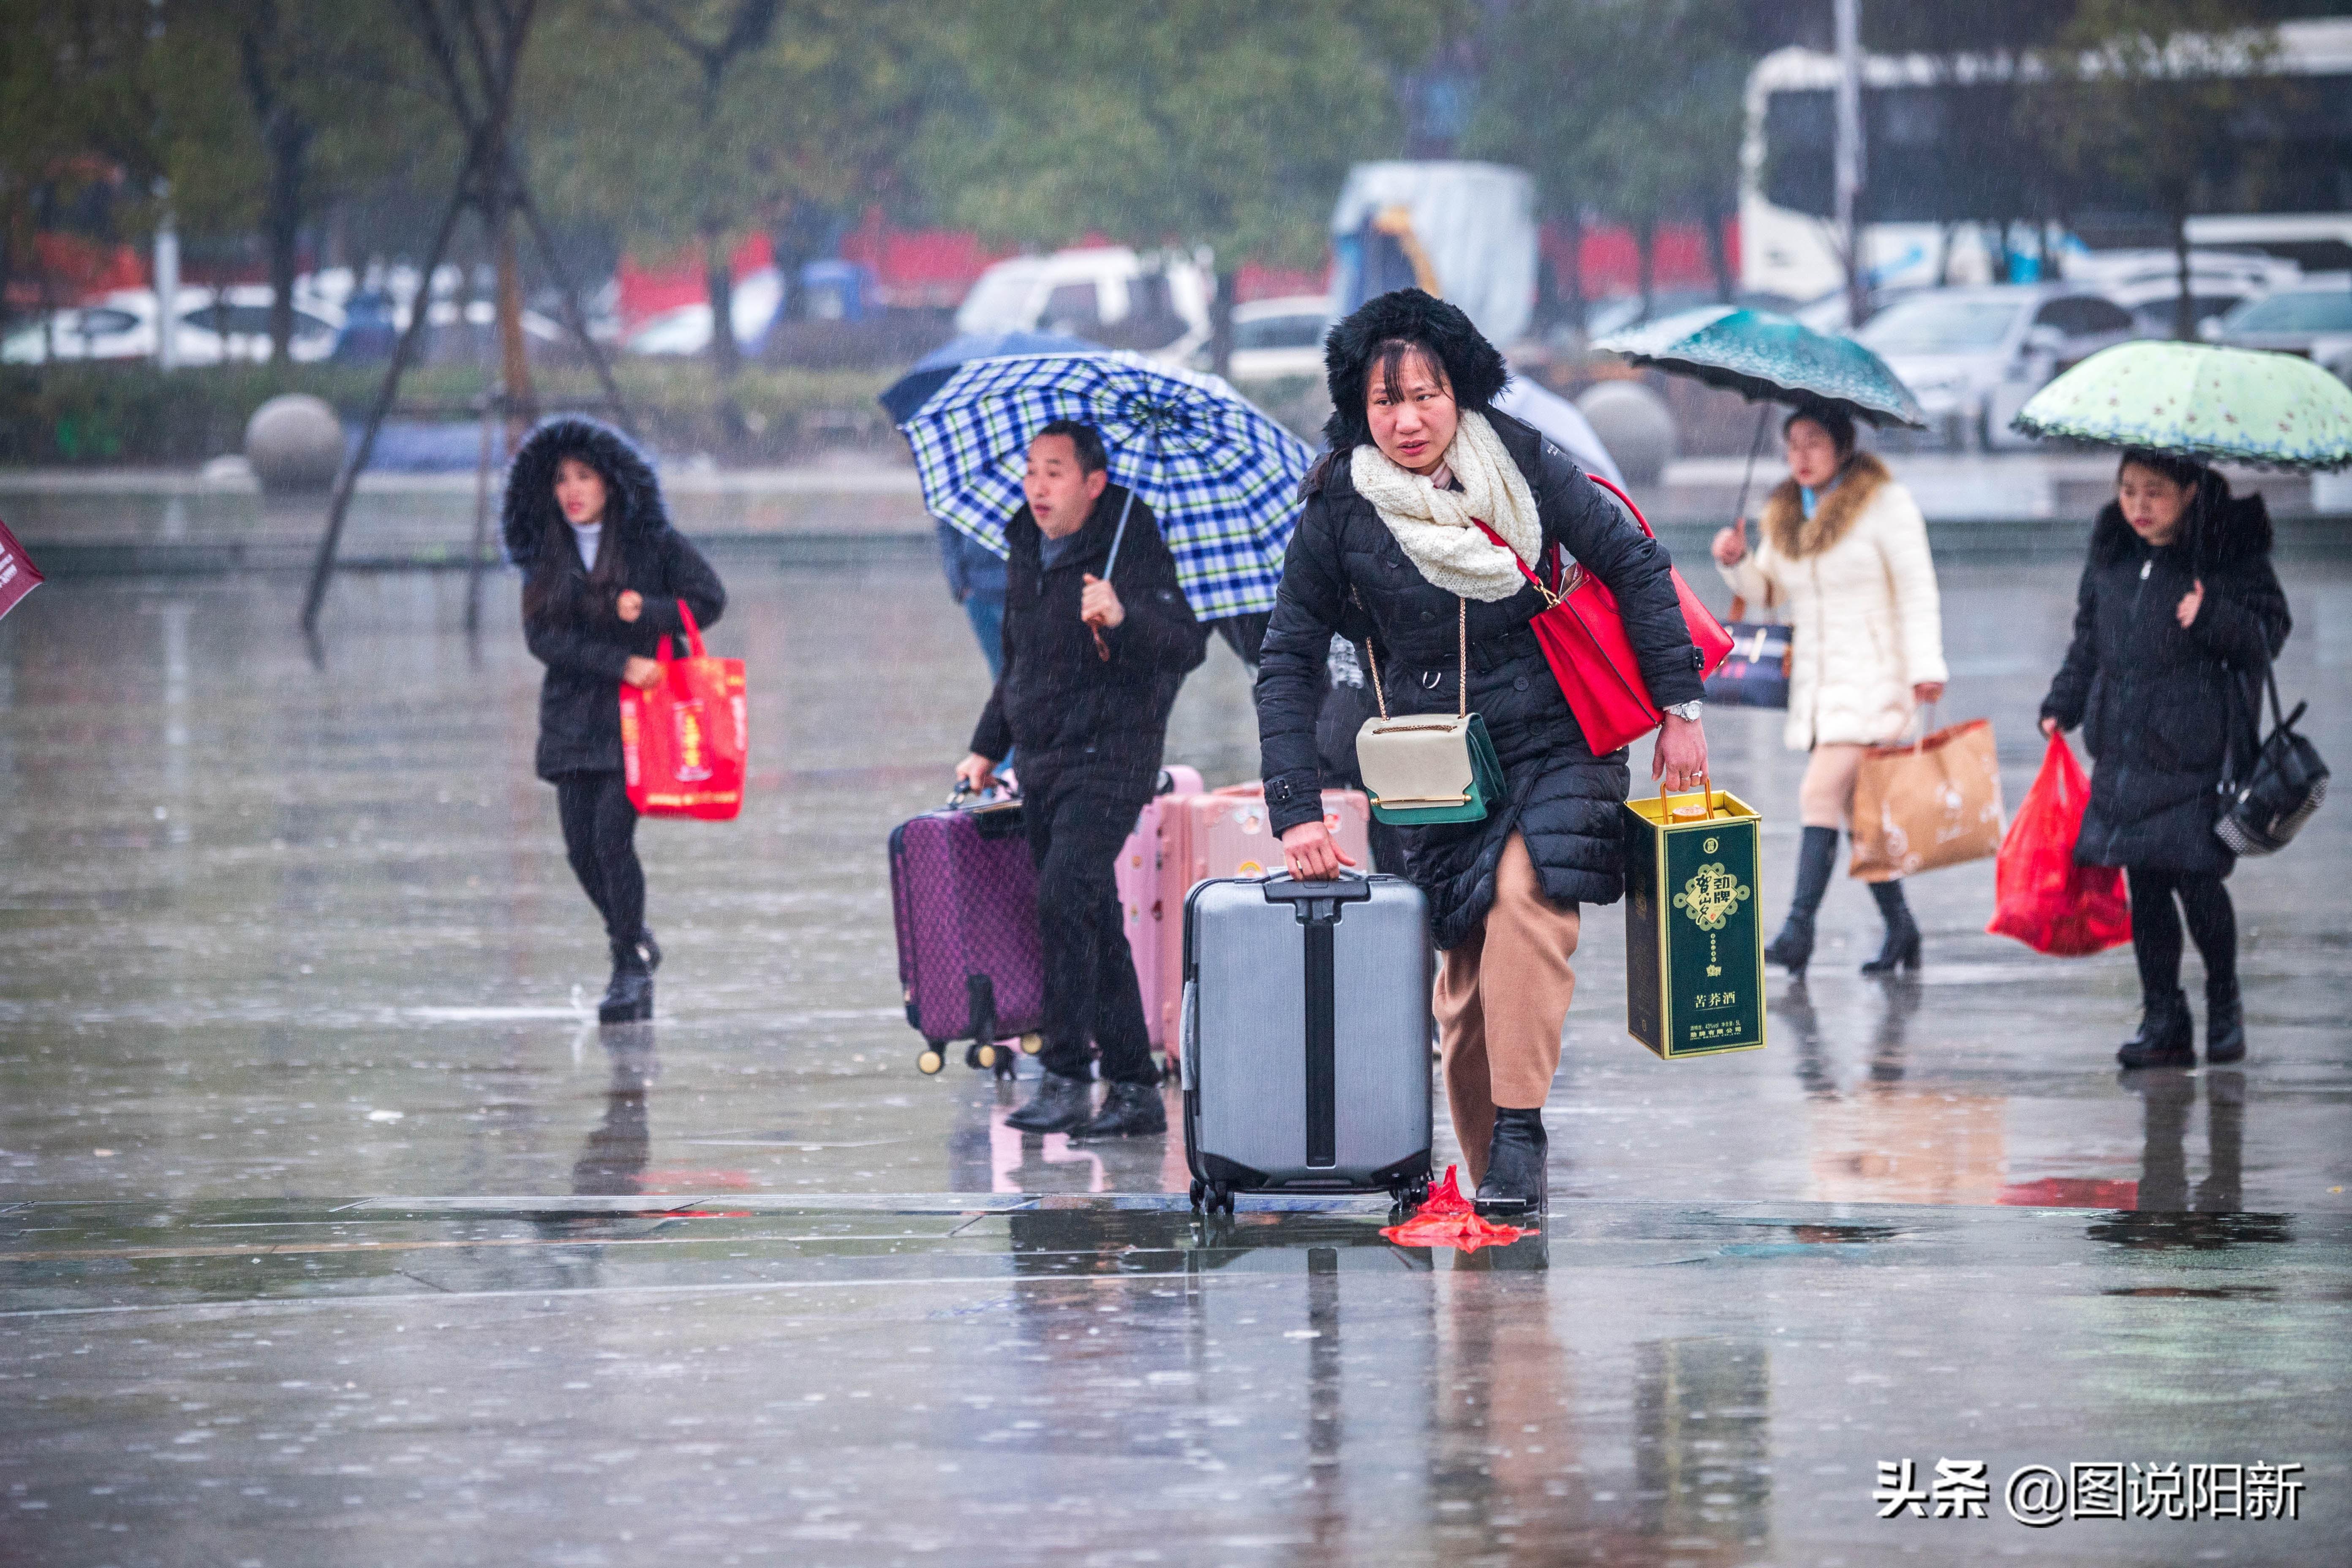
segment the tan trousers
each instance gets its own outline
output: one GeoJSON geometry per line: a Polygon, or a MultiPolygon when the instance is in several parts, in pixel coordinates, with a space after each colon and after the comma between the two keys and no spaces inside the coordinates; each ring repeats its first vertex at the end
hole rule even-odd
{"type": "Polygon", "coordinates": [[[1442,1068],[1455,1132],[1472,1184],[1484,1178],[1496,1108],[1538,1109],[1544,1104],[1560,1058],[1562,1035],[1576,981],[1570,963],[1580,935],[1580,911],[1558,907],[1544,895],[1523,838],[1515,832],[1507,841],[1496,870],[1495,900],[1482,925],[1441,956],[1433,1003],[1441,1032],[1442,1068]]]}
{"type": "Polygon", "coordinates": [[[1833,830],[1849,826],[1859,765],[1867,748],[1851,743],[1821,743],[1811,749],[1800,788],[1801,825],[1809,827],[1826,827],[1833,830]]]}

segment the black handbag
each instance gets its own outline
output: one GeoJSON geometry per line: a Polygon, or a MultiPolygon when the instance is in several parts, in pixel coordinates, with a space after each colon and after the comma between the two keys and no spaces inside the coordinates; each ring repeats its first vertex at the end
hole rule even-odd
{"type": "Polygon", "coordinates": [[[1734,639],[1732,648],[1704,685],[1706,701],[1714,705],[1781,709],[1788,708],[1793,628],[1781,622],[1751,622],[1745,620],[1746,600],[1734,597],[1725,628],[1734,639]]]}
{"type": "MultiPolygon", "coordinates": [[[[2329,769],[2311,742],[2293,728],[2308,708],[2304,702],[2284,717],[2273,670],[2266,665],[2263,675],[2274,726],[2270,735],[2252,749],[2251,763],[2240,777],[2225,778],[2221,788],[2225,805],[2213,831],[2234,854],[2242,857],[2268,856],[2287,845],[2325,799],[2329,769]]],[[[2246,731],[2251,742],[2258,735],[2259,714],[2250,714],[2246,731]]],[[[2242,684],[2232,671],[2232,692],[2241,692],[2242,684]]]]}

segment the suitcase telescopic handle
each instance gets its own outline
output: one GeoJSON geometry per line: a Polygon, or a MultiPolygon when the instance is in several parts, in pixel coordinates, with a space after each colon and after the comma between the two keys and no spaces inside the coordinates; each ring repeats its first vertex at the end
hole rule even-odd
{"type": "Polygon", "coordinates": [[[1345,876],[1328,881],[1302,881],[1284,874],[1263,882],[1263,895],[1268,902],[1293,904],[1297,920],[1304,925],[1328,924],[1339,920],[1340,904],[1370,900],[1373,892],[1367,878],[1345,876]]]}

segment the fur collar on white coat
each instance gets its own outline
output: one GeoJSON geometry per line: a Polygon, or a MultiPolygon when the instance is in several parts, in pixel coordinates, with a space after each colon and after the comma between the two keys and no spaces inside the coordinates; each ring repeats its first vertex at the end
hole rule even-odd
{"type": "Polygon", "coordinates": [[[1790,750],[1805,751],[1816,743],[1886,744],[1903,738],[1914,717],[1913,685],[1948,679],[1941,637],[1939,595],[1923,517],[1910,495],[1873,455],[1864,453],[1853,458],[1841,482],[1819,500],[1813,519],[1803,519],[1797,483],[1787,479],[1767,499],[1759,544],[1735,567],[1718,569],[1734,592],[1748,599],[1751,614],[1769,605],[1794,628],[1789,714],[1783,738],[1790,750]]]}

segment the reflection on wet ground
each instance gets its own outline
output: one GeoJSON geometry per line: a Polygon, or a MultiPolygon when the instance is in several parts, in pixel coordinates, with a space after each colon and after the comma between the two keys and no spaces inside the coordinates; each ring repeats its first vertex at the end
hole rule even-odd
{"type": "MultiPolygon", "coordinates": [[[[286,1563],[400,1552],[483,1563],[709,1561],[1494,1562],[2327,1561],[2346,1558],[2347,1039],[2341,984],[2352,818],[2324,810],[2289,853],[2238,873],[2252,1054],[2232,1069],[2118,1075],[2110,1052],[2133,1022],[2128,954],[2052,962],[1988,936],[1989,866],[1920,879],[1927,969],[1884,984],[1854,974],[1876,931],[1858,889],[1833,889],[1810,982],[1772,981],[1769,1049],[1711,1062],[1659,1064],[1624,1037],[1621,921],[1589,919],[1563,1072],[1548,1112],[1559,1208],[1538,1237],[1465,1257],[1391,1247],[1376,1202],[1260,1204],[1213,1227],[1184,1213],[1180,1145],[1018,1138],[1002,1125],[1016,1090],[961,1068],[923,1079],[897,1002],[881,843],[889,824],[932,803],[983,691],[969,634],[927,572],[784,573],[737,564],[718,646],[751,663],[756,789],[741,822],[643,828],[665,963],[656,1024],[601,1031],[586,1019],[600,950],[529,761],[537,672],[510,636],[466,642],[457,579],[359,576],[339,584],[319,669],[294,634],[285,580],[51,584],[0,628],[0,1563],[286,1563]],[[2305,1464],[2301,1521],[2013,1523],[1996,1489],[2018,1466],[2109,1460],[2305,1464]],[[1990,1521],[1876,1521],[1877,1463],[1983,1458],[1996,1483],[1990,1521]]],[[[2039,760],[2030,716],[2072,607],[2069,572],[1948,574],[1954,713],[1993,716],[2013,805],[2039,760]]],[[[1792,857],[1795,774],[1774,713],[1711,714],[1716,772],[1766,805],[1768,879],[1792,857]]],[[[1183,696],[1171,750],[1222,783],[1254,771],[1247,690],[1221,645],[1183,696]]],[[[2282,680],[2320,696],[2352,659],[2344,570],[2292,573],[2297,633],[2282,680]]],[[[2352,755],[2352,723],[2325,702],[2309,721],[2323,752],[2352,755]]]]}

